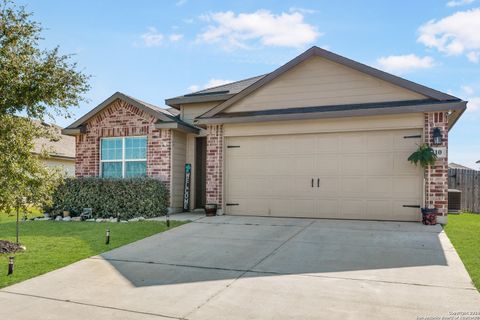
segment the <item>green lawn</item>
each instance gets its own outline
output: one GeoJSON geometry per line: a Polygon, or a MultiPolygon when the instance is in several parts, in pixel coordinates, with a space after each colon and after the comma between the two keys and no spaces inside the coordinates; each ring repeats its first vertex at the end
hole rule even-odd
{"type": "MultiPolygon", "coordinates": [[[[31,221],[20,223],[20,243],[28,247],[25,252],[15,254],[15,270],[13,275],[7,277],[8,255],[0,255],[0,288],[34,277],[59,268],[80,260],[112,249],[149,236],[167,230],[164,222],[145,221],[141,222],[119,223],[73,222],[31,221]],[[111,232],[111,238],[109,246],[105,244],[105,234],[108,227],[111,232]]],[[[0,212],[0,239],[15,241],[15,226],[14,217],[8,217],[0,212]]],[[[179,226],[184,223],[171,221],[171,227],[179,226]]]]}
{"type": "Polygon", "coordinates": [[[470,214],[467,213],[458,215],[450,214],[448,217],[448,223],[445,228],[446,233],[457,251],[470,275],[477,289],[480,291],[480,214],[470,214]]]}

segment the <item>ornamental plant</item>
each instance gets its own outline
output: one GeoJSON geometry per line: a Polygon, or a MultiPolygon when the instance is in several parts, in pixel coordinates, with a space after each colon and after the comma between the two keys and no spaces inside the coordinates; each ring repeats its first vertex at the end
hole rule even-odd
{"type": "Polygon", "coordinates": [[[408,161],[416,165],[420,164],[421,168],[426,168],[431,165],[435,164],[437,157],[434,151],[428,144],[424,143],[424,144],[419,145],[418,149],[409,156],[408,161]]]}
{"type": "Polygon", "coordinates": [[[158,216],[166,214],[169,203],[169,194],[164,182],[158,179],[146,177],[131,178],[125,179],[111,178],[107,179],[95,177],[86,177],[82,178],[67,178],[56,190],[53,195],[53,204],[45,209],[54,215],[61,214],[64,210],[68,210],[74,215],[78,215],[82,212],[84,208],[91,208],[94,217],[101,218],[113,217],[123,219],[128,219],[141,216],[146,218],[158,216]]]}

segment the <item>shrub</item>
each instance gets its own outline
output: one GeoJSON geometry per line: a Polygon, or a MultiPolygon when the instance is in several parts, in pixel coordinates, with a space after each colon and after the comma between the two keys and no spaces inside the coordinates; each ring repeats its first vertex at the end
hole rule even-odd
{"type": "Polygon", "coordinates": [[[158,179],[150,178],[107,179],[92,177],[86,177],[84,178],[67,178],[55,191],[53,197],[53,203],[49,210],[52,214],[60,214],[62,211],[67,210],[76,215],[80,214],[84,208],[92,208],[94,216],[102,218],[113,217],[117,217],[121,219],[127,219],[140,216],[147,217],[152,217],[166,214],[169,200],[168,191],[164,183],[158,179]]]}

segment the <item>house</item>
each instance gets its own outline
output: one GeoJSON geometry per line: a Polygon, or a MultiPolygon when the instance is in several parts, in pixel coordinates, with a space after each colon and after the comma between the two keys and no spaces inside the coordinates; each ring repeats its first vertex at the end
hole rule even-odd
{"type": "Polygon", "coordinates": [[[438,208],[440,223],[447,223],[447,161],[448,133],[466,108],[466,101],[384,72],[316,47],[312,47],[284,65],[268,74],[168,99],[165,104],[179,111],[178,115],[120,93],[115,94],[68,127],[62,132],[76,137],[76,176],[126,177],[138,175],[147,175],[163,179],[171,190],[170,204],[172,211],[181,210],[183,202],[184,166],[191,163],[190,209],[202,207],[207,203],[217,203],[221,213],[240,215],[417,221],[421,218],[419,207],[432,206],[438,208]],[[443,154],[424,176],[424,171],[407,161],[408,156],[423,142],[434,144],[443,154]]]}
{"type": "Polygon", "coordinates": [[[469,167],[464,166],[453,162],[452,162],[448,164],[448,166],[450,169],[454,169],[471,170],[476,170],[469,167]]]}
{"type": "Polygon", "coordinates": [[[50,139],[42,138],[35,140],[34,150],[33,153],[39,155],[40,155],[44,149],[48,154],[48,158],[41,158],[42,163],[48,167],[59,167],[65,172],[67,176],[75,176],[75,138],[71,136],[62,134],[61,132],[62,128],[54,124],[48,124],[44,122],[34,121],[39,125],[47,127],[51,130],[53,130],[56,137],[54,140],[50,139]]]}

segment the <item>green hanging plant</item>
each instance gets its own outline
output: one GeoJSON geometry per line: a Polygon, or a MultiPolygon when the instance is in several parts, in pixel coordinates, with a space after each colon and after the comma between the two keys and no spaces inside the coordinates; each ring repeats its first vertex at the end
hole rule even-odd
{"type": "Polygon", "coordinates": [[[416,165],[420,164],[421,167],[426,168],[430,165],[433,165],[437,159],[437,157],[434,151],[428,144],[424,143],[425,144],[419,145],[418,149],[409,156],[408,161],[416,165]]]}

